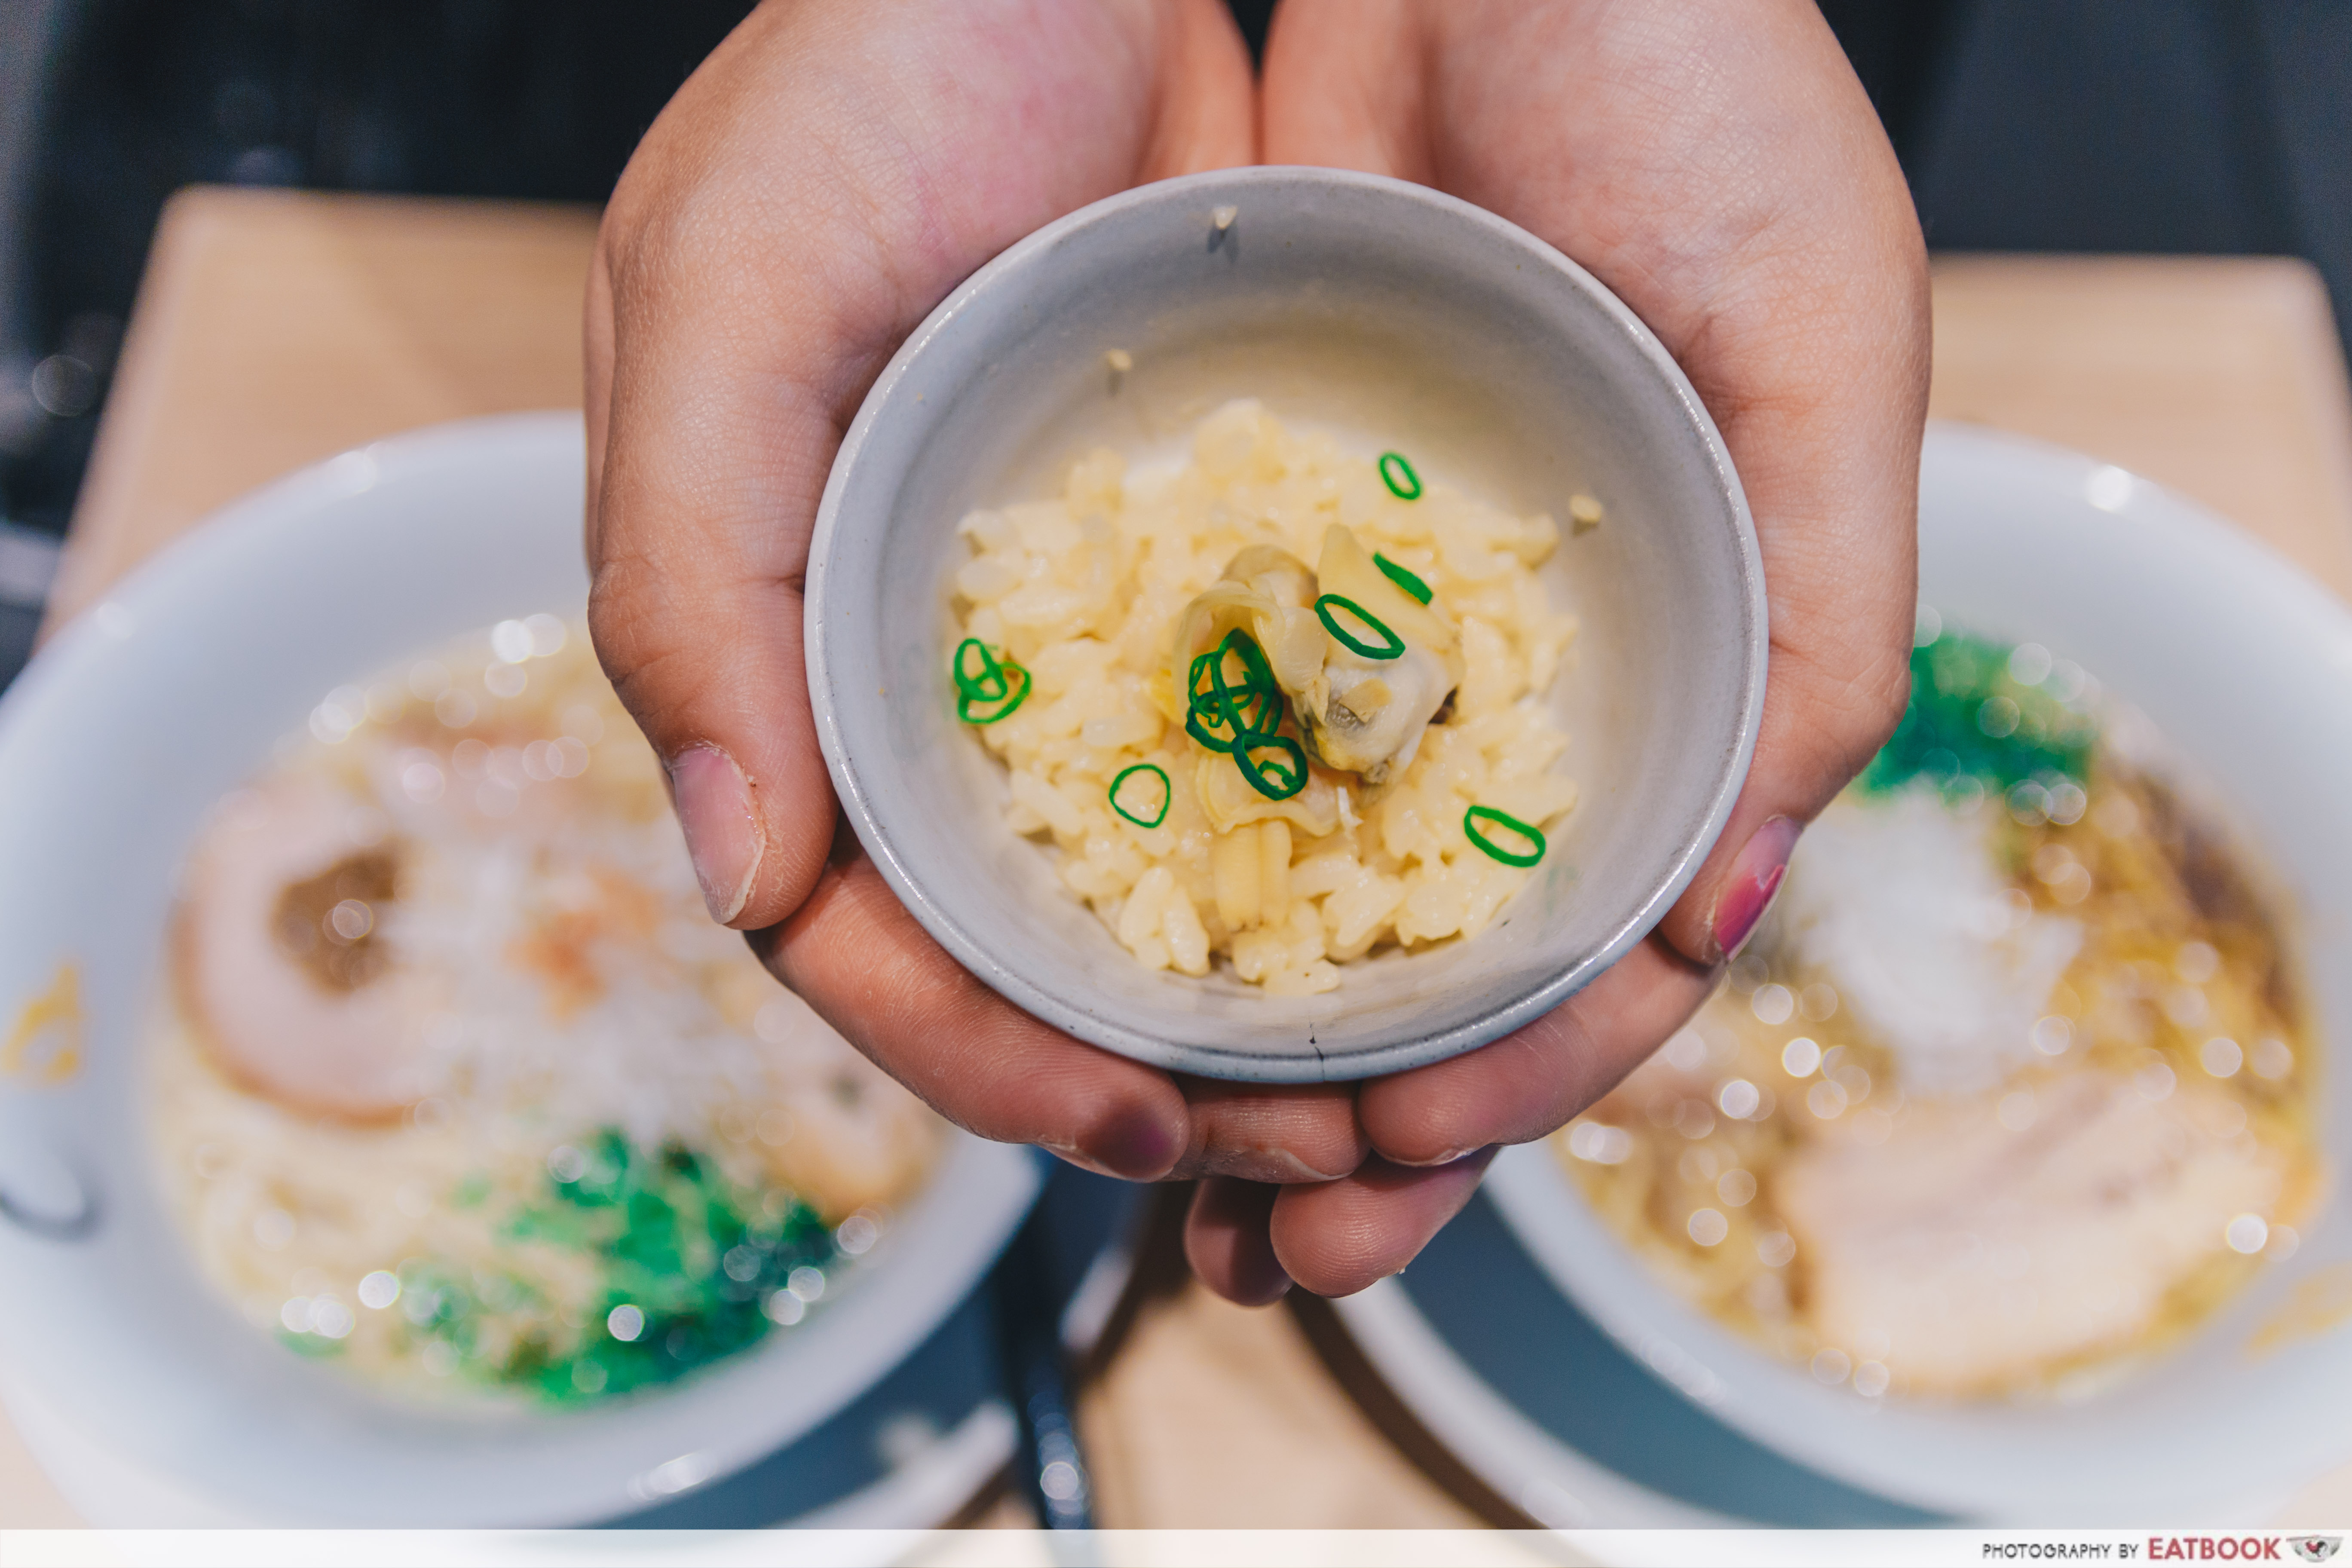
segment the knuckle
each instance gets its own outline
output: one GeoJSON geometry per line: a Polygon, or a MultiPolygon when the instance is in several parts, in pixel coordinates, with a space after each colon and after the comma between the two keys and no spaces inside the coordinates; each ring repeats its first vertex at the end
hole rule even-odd
{"type": "Polygon", "coordinates": [[[1797,741],[1808,770],[1818,772],[1821,787],[1832,793],[1861,770],[1894,733],[1906,710],[1910,691],[1909,639],[1907,635],[1863,644],[1857,636],[1840,647],[1792,647],[1775,640],[1775,685],[1785,691],[1787,702],[1778,729],[1797,741]]]}
{"type": "Polygon", "coordinates": [[[1899,654],[1885,653],[1868,662],[1849,684],[1846,709],[1849,718],[1841,761],[1853,772],[1859,771],[1895,732],[1907,704],[1911,689],[1907,648],[1899,654]]]}

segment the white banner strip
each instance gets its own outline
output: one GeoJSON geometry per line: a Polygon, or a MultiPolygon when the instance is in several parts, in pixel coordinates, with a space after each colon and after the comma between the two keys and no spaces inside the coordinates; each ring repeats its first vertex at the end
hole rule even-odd
{"type": "Polygon", "coordinates": [[[2347,1526],[2319,1530],[1967,1531],[1109,1531],[1062,1533],[1016,1530],[683,1531],[0,1531],[0,1568],[309,1568],[317,1563],[380,1568],[879,1568],[887,1563],[935,1568],[1379,1568],[1434,1563],[1491,1568],[1554,1564],[1633,1568],[1948,1568],[1984,1564],[2326,1563],[2344,1558],[2347,1526]]]}

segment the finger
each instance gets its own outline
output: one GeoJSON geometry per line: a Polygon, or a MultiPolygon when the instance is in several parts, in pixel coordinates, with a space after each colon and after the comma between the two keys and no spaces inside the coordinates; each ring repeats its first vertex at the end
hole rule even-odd
{"type": "Polygon", "coordinates": [[[1274,14],[1265,49],[1260,110],[1262,153],[1267,162],[1352,169],[1433,185],[1442,184],[1429,119],[1433,75],[1423,6],[1414,0],[1284,0],[1274,14]]]}
{"type": "MultiPolygon", "coordinates": [[[[595,419],[591,626],[609,675],[664,762],[698,879],[715,917],[747,930],[780,921],[805,896],[824,866],[831,825],[803,667],[801,584],[815,509],[839,440],[866,387],[898,342],[963,276],[1024,233],[1132,181],[1154,142],[1147,111],[1160,88],[1165,6],[1037,0],[1024,10],[949,5],[761,7],[699,68],[631,161],[600,231],[598,277],[610,302],[591,306],[589,347],[607,384],[595,419]]],[[[1169,158],[1200,158],[1218,149],[1204,125],[1170,143],[1169,158]]],[[[1213,33],[1192,52],[1213,64],[1213,33]]]]}
{"type": "MultiPolygon", "coordinates": [[[[743,108],[744,82],[782,43],[774,12],[757,13],[705,63],[647,137],[608,207],[592,268],[585,346],[589,383],[591,628],[607,674],[664,763],[700,886],[715,920],[744,926],[770,925],[800,900],[823,865],[831,829],[831,794],[816,745],[802,667],[800,582],[814,511],[848,398],[872,373],[877,343],[857,342],[857,322],[887,320],[872,278],[842,262],[812,266],[814,286],[802,293],[751,251],[763,221],[787,231],[756,197],[705,165],[709,140],[765,140],[785,128],[743,108]],[[739,193],[750,198],[730,217],[711,208],[739,193]]],[[[777,170],[781,183],[822,192],[834,183],[803,161],[777,170]]]]}
{"type": "Polygon", "coordinates": [[[1221,0],[1169,0],[1160,6],[1160,71],[1153,111],[1151,138],[1135,180],[1139,184],[1203,171],[1250,164],[1257,161],[1256,89],[1249,52],[1230,8],[1221,0]]]}
{"type": "Polygon", "coordinates": [[[1492,1149],[1479,1151],[1440,1167],[1413,1171],[1374,1158],[1349,1177],[1325,1184],[1279,1188],[1270,1216],[1269,1237],[1274,1256],[1292,1280],[1316,1294],[1329,1297],[1349,1295],[1402,1270],[1471,1196],[1493,1154],[1492,1149]]]}
{"type": "Polygon", "coordinates": [[[1243,1306],[1264,1306],[1279,1299],[1293,1283],[1275,1254],[1269,1237],[1269,1222],[1280,1187],[1229,1178],[1209,1178],[1197,1184],[1184,1228],[1184,1253],[1195,1275],[1214,1292],[1243,1306]]]}
{"type": "Polygon", "coordinates": [[[1801,0],[1767,0],[1741,8],[1736,26],[1708,0],[1659,0],[1640,8],[1482,0],[1286,0],[1265,73],[1266,155],[1276,160],[1336,163],[1435,183],[1528,227],[1594,271],[1657,333],[1690,377],[1729,446],[1758,526],[1770,607],[1770,679],[1751,771],[1726,826],[1693,883],[1660,928],[1666,941],[1696,961],[1712,963],[1754,930],[1800,831],[1885,739],[1902,710],[1912,616],[1916,465],[1928,374],[1925,250],[1900,171],[1866,98],[1816,7],[1801,0]],[[1390,21],[1365,26],[1368,5],[1390,21]]]}
{"type": "Polygon", "coordinates": [[[1192,1142],[1177,1174],[1216,1174],[1241,1177],[1255,1183],[1286,1184],[1329,1181],[1355,1171],[1370,1149],[1356,1115],[1354,1084],[1267,1086],[1184,1077],[1178,1079],[1191,1110],[1192,1142]]]}
{"type": "Polygon", "coordinates": [[[1224,1173],[1274,1184],[1327,1180],[1356,1169],[1367,1148],[1354,1112],[1352,1085],[1257,1086],[1188,1079],[1181,1092],[1164,1073],[1075,1040],[1030,1017],[964,970],[924,931],[845,832],[835,862],[794,919],[754,941],[777,974],[873,1059],[951,1121],[986,1137],[1035,1144],[1104,1173],[1144,1180],[1224,1173]]]}
{"type": "Polygon", "coordinates": [[[600,250],[592,256],[583,298],[583,399],[587,462],[585,501],[585,528],[588,556],[592,564],[597,557],[601,460],[606,441],[612,384],[614,323],[610,277],[600,250]]]}
{"type": "Polygon", "coordinates": [[[845,847],[793,918],[781,929],[757,934],[753,943],[778,975],[866,1055],[952,1121],[985,1138],[1039,1145],[1088,1169],[1133,1180],[1157,1180],[1171,1173],[1190,1145],[1184,1099],[1166,1074],[1069,1038],[1023,1013],[960,966],[923,931],[864,855],[845,847]]]}
{"type": "MultiPolygon", "coordinates": [[[[1928,384],[1928,311],[1925,247],[1903,176],[1867,98],[1816,6],[1802,0],[1774,0],[1744,9],[1739,27],[1725,29],[1717,6],[1672,0],[1645,9],[1641,25],[1575,6],[1521,21],[1522,36],[1443,47],[1528,47],[1543,25],[1582,51],[1553,82],[1570,90],[1597,76],[1626,84],[1553,147],[1514,134],[1528,104],[1507,93],[1443,92],[1440,165],[1466,168],[1454,136],[1511,150],[1467,179],[1474,192],[1587,262],[1659,333],[1715,417],[1738,469],[1757,528],[1769,605],[1769,679],[1751,769],[1723,832],[1660,933],[1685,956],[1711,964],[1746,940],[1776,890],[1799,832],[1884,742],[1903,710],[1914,608],[1917,464],[1928,384]],[[1646,147],[1598,155],[1596,137],[1634,122],[1654,129],[1646,147]]],[[[1447,7],[1447,26],[1464,28],[1476,19],[1447,7]]]]}
{"type": "MultiPolygon", "coordinates": [[[[1860,770],[1894,731],[1908,694],[1908,663],[1916,602],[1916,464],[1925,399],[1924,304],[1913,363],[1897,327],[1895,373],[1882,377],[1876,406],[1712,399],[1757,523],[1765,568],[1770,625],[1769,677],[1754,756],[1738,800],[1706,863],[1659,930],[1680,952],[1701,963],[1714,963],[1739,948],[1772,900],[1801,831],[1860,770]]],[[[1795,354],[1797,345],[1779,340],[1757,352],[1795,354]]]]}
{"type": "Polygon", "coordinates": [[[1601,1098],[1689,1017],[1712,991],[1716,975],[1655,941],[1643,942],[1559,1008],[1503,1039],[1459,1057],[1365,1083],[1359,1094],[1359,1115],[1377,1155],[1403,1167],[1444,1165],[1480,1147],[1528,1142],[1549,1133],[1601,1098]]]}

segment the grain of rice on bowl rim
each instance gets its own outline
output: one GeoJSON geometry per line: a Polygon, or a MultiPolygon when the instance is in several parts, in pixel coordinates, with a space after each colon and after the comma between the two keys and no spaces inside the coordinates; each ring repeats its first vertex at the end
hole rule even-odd
{"type": "Polygon", "coordinates": [[[1130,473],[1118,453],[1100,447],[1073,464],[1059,498],[972,511],[959,526],[975,552],[953,580],[959,688],[975,734],[1008,769],[1010,826],[1049,842],[1064,883],[1096,911],[1139,963],[1200,976],[1223,954],[1241,980],[1287,995],[1337,988],[1343,966],[1377,950],[1476,937],[1530,876],[1549,828],[1575,806],[1576,784],[1551,771],[1570,739],[1540,704],[1577,633],[1575,618],[1554,608],[1537,572],[1560,538],[1549,516],[1517,517],[1419,476],[1401,453],[1367,459],[1325,434],[1289,431],[1255,399],[1220,406],[1195,429],[1189,461],[1171,472],[1130,473]],[[1240,741],[1257,781],[1235,759],[1240,741]]]}

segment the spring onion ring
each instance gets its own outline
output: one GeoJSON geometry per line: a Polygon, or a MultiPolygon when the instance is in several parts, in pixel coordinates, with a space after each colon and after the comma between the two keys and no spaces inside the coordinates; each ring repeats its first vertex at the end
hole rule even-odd
{"type": "Polygon", "coordinates": [[[1327,593],[1317,599],[1313,608],[1325,628],[1333,638],[1363,658],[1378,660],[1393,660],[1404,655],[1407,645],[1401,636],[1350,598],[1327,593]],[[1381,646],[1368,645],[1342,627],[1334,615],[1334,608],[1344,610],[1385,640],[1381,646]]]}
{"type": "Polygon", "coordinates": [[[1412,500],[1419,499],[1423,493],[1422,482],[1412,466],[1401,453],[1390,451],[1382,454],[1378,462],[1379,474],[1391,492],[1400,500],[1412,500]]]}
{"type": "Polygon", "coordinates": [[[992,702],[1001,701],[1010,695],[1010,684],[1003,668],[988,647],[978,638],[967,637],[958,645],[954,657],[952,674],[959,694],[978,701],[992,702]],[[979,661],[977,671],[971,668],[973,655],[979,661]]]}
{"type": "Polygon", "coordinates": [[[1381,554],[1376,552],[1372,558],[1379,570],[1401,589],[1423,605],[1430,605],[1434,592],[1427,582],[1415,574],[1381,554]]]}
{"type": "Polygon", "coordinates": [[[992,724],[1009,716],[1024,703],[1033,683],[1026,668],[1008,658],[997,668],[1007,685],[1007,695],[1002,698],[988,698],[960,690],[957,700],[958,716],[965,722],[976,725],[992,724]]]}
{"type": "Polygon", "coordinates": [[[1234,746],[1232,753],[1244,779],[1254,790],[1271,800],[1281,801],[1299,793],[1307,780],[1306,755],[1297,742],[1282,735],[1252,734],[1234,746]],[[1269,751],[1280,753],[1280,761],[1270,766],[1259,761],[1256,753],[1269,751]]]}
{"type": "Polygon", "coordinates": [[[1539,829],[1495,808],[1474,805],[1465,814],[1463,829],[1473,844],[1492,858],[1505,865],[1522,868],[1533,866],[1542,859],[1547,847],[1545,837],[1539,829]],[[1485,835],[1479,825],[1482,821],[1490,822],[1534,845],[1532,852],[1516,853],[1505,849],[1485,835]]]}
{"type": "Polygon", "coordinates": [[[1143,828],[1156,828],[1164,822],[1172,804],[1172,789],[1167,773],[1156,764],[1147,763],[1130,765],[1115,776],[1108,791],[1108,801],[1118,815],[1143,828]],[[1138,773],[1147,773],[1159,780],[1160,797],[1157,813],[1148,818],[1129,810],[1120,800],[1120,790],[1128,780],[1138,773]]]}

